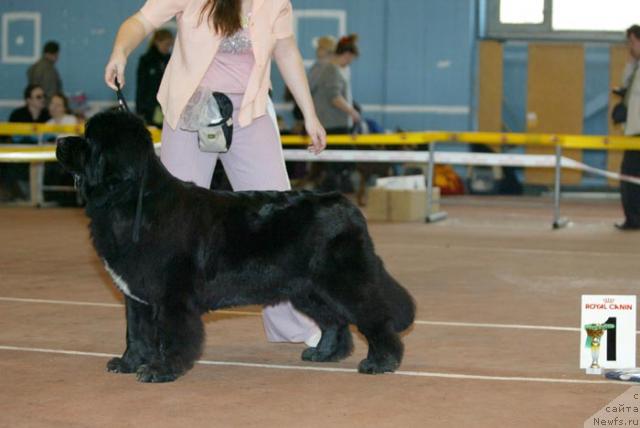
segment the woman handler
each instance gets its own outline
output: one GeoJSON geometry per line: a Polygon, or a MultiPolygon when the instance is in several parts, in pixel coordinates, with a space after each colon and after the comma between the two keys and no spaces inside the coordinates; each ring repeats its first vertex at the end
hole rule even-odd
{"type": "MultiPolygon", "coordinates": [[[[222,161],[225,171],[234,190],[290,190],[290,185],[285,166],[273,105],[269,98],[271,58],[275,59],[284,80],[304,114],[306,130],[311,139],[310,151],[318,153],[326,147],[326,134],[316,115],[300,53],[294,38],[291,0],[148,0],[139,11],[125,20],[118,31],[111,56],[105,70],[105,82],[115,90],[115,77],[124,85],[124,72],[128,56],[150,33],[172,18],[176,17],[178,29],[174,50],[162,80],[157,97],[164,114],[161,160],[168,170],[178,178],[208,189],[218,157],[222,161]],[[181,113],[198,87],[227,94],[234,106],[233,144],[227,153],[201,152],[198,147],[197,133],[180,130],[181,113]]],[[[304,342],[314,347],[320,339],[320,330],[311,320],[298,312],[287,302],[265,308],[262,314],[268,341],[304,342]]]]}

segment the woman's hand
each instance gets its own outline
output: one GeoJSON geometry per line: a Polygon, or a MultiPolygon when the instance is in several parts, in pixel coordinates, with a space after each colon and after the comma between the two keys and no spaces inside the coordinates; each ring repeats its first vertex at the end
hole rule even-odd
{"type": "Polygon", "coordinates": [[[125,81],[125,69],[128,55],[144,40],[147,35],[151,33],[154,29],[153,25],[138,11],[136,14],[128,18],[123,22],[118,31],[111,56],[105,70],[104,80],[109,87],[116,90],[115,79],[117,78],[121,87],[124,87],[125,81]]]}
{"type": "Polygon", "coordinates": [[[125,76],[125,70],[127,59],[124,54],[119,54],[114,51],[105,69],[105,74],[104,78],[107,85],[114,90],[118,89],[116,88],[115,82],[116,76],[121,87],[124,87],[125,81],[124,74],[125,76]]]}
{"type": "Polygon", "coordinates": [[[319,121],[316,115],[305,120],[305,128],[307,133],[311,139],[311,144],[308,149],[308,150],[316,155],[323,151],[326,147],[326,134],[325,130],[319,121]]]}

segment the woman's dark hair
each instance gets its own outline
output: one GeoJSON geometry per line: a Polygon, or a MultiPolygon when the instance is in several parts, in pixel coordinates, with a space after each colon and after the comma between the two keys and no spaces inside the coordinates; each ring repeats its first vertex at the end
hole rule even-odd
{"type": "Polygon", "coordinates": [[[629,38],[631,34],[633,34],[635,38],[640,39],[640,25],[633,25],[627,29],[626,32],[626,36],[627,40],[629,38]]]}
{"type": "Polygon", "coordinates": [[[174,37],[172,32],[170,30],[162,28],[155,31],[154,32],[150,40],[149,45],[149,49],[153,48],[156,44],[157,43],[169,39],[173,40],[174,37]]]}
{"type": "Polygon", "coordinates": [[[200,19],[201,19],[206,15],[207,20],[213,23],[213,27],[216,32],[223,36],[229,36],[237,32],[242,28],[241,19],[241,0],[207,0],[202,9],[200,19]]]}
{"type": "Polygon", "coordinates": [[[64,110],[67,115],[71,112],[68,99],[64,94],[60,92],[55,92],[51,97],[52,100],[55,96],[56,97],[60,98],[63,102],[64,110]]]}
{"type": "Polygon", "coordinates": [[[359,50],[357,44],[358,38],[358,34],[352,34],[340,38],[336,47],[335,52],[336,55],[339,55],[343,53],[350,53],[356,56],[359,56],[359,50]]]}
{"type": "Polygon", "coordinates": [[[23,99],[27,100],[25,99],[31,98],[31,95],[34,90],[39,88],[42,89],[43,89],[41,85],[35,84],[30,84],[24,89],[23,94],[23,99]]]}

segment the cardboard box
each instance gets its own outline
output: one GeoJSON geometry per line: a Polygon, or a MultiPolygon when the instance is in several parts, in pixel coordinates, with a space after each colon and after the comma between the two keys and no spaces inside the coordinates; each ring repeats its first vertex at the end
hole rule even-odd
{"type": "Polygon", "coordinates": [[[374,221],[387,221],[389,218],[389,192],[387,189],[380,187],[371,187],[368,191],[366,210],[367,219],[374,221]]]}
{"type": "MultiPolygon", "coordinates": [[[[383,187],[372,187],[369,191],[367,207],[366,212],[368,220],[377,221],[409,222],[418,221],[424,221],[427,215],[427,193],[425,189],[412,190],[406,189],[387,189],[383,187]]],[[[439,211],[439,201],[440,195],[439,188],[435,187],[433,190],[433,212],[439,211]]]]}
{"type": "Polygon", "coordinates": [[[395,222],[423,221],[426,217],[427,201],[427,195],[426,190],[389,190],[389,215],[388,220],[395,222]]]}

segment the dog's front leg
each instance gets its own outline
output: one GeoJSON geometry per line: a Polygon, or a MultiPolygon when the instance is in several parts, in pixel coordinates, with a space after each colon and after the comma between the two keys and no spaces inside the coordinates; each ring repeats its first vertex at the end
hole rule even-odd
{"type": "Polygon", "coordinates": [[[137,379],[142,382],[171,382],[192,368],[195,361],[200,357],[204,338],[204,329],[200,313],[192,305],[178,300],[173,296],[165,298],[163,303],[154,309],[154,350],[152,360],[140,366],[137,371],[137,379]]]}
{"type": "Polygon", "coordinates": [[[118,373],[133,373],[137,371],[140,366],[148,362],[152,359],[154,351],[153,338],[154,338],[153,315],[153,310],[151,306],[135,301],[128,297],[125,297],[126,317],[127,326],[126,337],[126,349],[122,357],[111,359],[107,364],[108,371],[118,373]]]}

